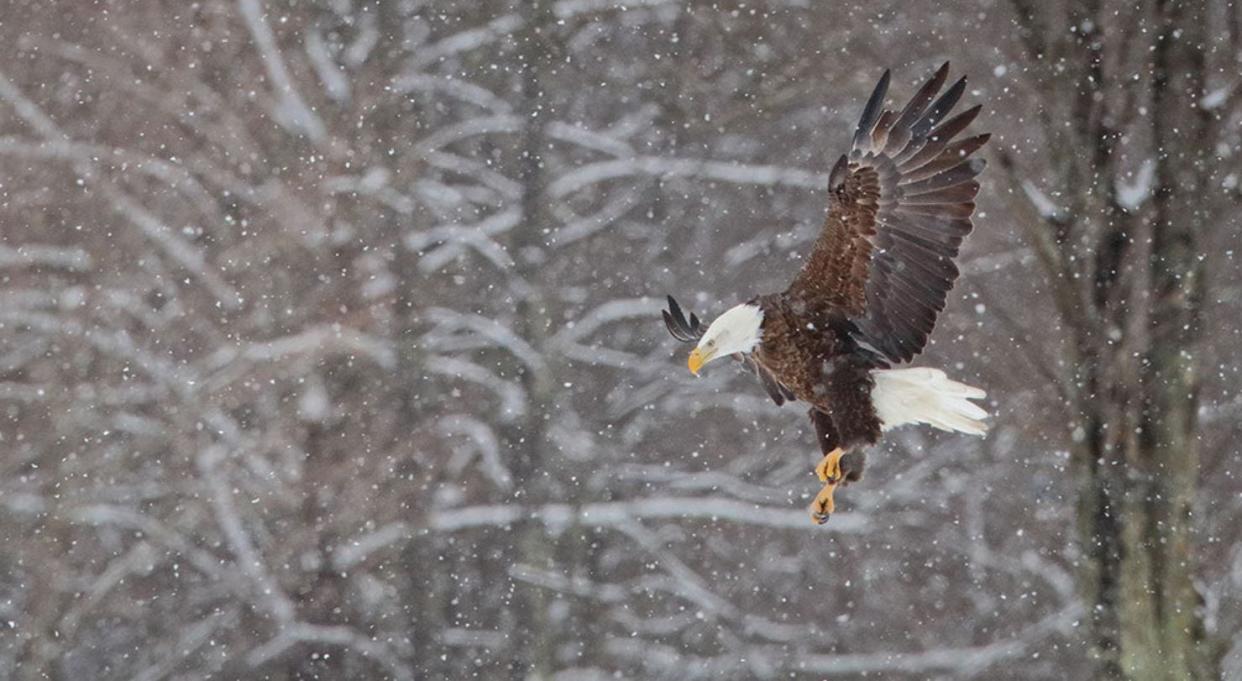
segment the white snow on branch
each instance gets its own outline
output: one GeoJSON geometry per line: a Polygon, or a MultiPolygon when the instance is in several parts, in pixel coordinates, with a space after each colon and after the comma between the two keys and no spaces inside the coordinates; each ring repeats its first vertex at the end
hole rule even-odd
{"type": "Polygon", "coordinates": [[[382,368],[390,369],[396,366],[396,353],[389,341],[340,324],[325,324],[310,328],[299,333],[263,341],[255,341],[236,346],[224,346],[208,357],[205,364],[211,370],[218,370],[239,359],[255,362],[274,362],[293,356],[317,358],[330,354],[356,354],[370,359],[382,368]]]}
{"type": "Polygon", "coordinates": [[[569,576],[557,570],[543,569],[527,564],[518,564],[510,567],[508,573],[513,579],[562,593],[571,594],[581,598],[607,603],[621,603],[631,596],[632,590],[616,585],[591,580],[583,574],[576,572],[569,576]]]}
{"type": "Polygon", "coordinates": [[[794,168],[769,165],[757,165],[705,160],[668,158],[644,156],[639,157],[598,162],[580,166],[563,175],[550,184],[549,191],[553,197],[560,198],[588,186],[609,180],[638,175],[665,177],[687,177],[746,185],[785,186],[820,189],[826,185],[828,175],[794,168]]]}
{"type": "Polygon", "coordinates": [[[141,578],[149,575],[167,554],[155,551],[149,542],[140,540],[131,546],[124,554],[109,562],[103,571],[91,579],[91,583],[84,589],[78,592],[72,602],[60,617],[56,627],[61,631],[71,636],[75,632],[85,616],[102,602],[106,596],[132,576],[141,578]]]}
{"type": "Polygon", "coordinates": [[[336,102],[347,102],[350,97],[350,83],[343,70],[335,61],[330,47],[324,40],[318,29],[312,27],[306,33],[305,49],[310,62],[314,69],[328,96],[336,102]]]}
{"type": "Polygon", "coordinates": [[[105,167],[124,171],[133,169],[158,180],[192,200],[199,211],[205,215],[217,215],[215,199],[199,181],[195,175],[176,163],[140,152],[127,149],[57,138],[28,141],[10,136],[0,137],[0,154],[11,155],[22,158],[32,158],[101,165],[105,167]]]}
{"type": "Polygon", "coordinates": [[[236,565],[253,583],[257,595],[268,611],[284,629],[296,619],[296,606],[269,571],[260,553],[247,532],[235,504],[232,489],[219,469],[226,456],[223,446],[213,445],[199,451],[195,458],[195,463],[209,492],[211,505],[218,525],[235,560],[236,565]]]}
{"type": "Polygon", "coordinates": [[[565,19],[586,14],[607,11],[627,11],[632,9],[658,7],[674,5],[676,0],[558,0],[554,6],[554,13],[558,19],[565,19]]]}
{"type": "Polygon", "coordinates": [[[92,266],[90,255],[82,249],[26,243],[14,248],[0,244],[0,268],[11,267],[49,267],[78,272],[88,271],[92,266]]]}
{"type": "Polygon", "coordinates": [[[658,565],[668,573],[667,585],[661,589],[682,598],[693,604],[699,610],[715,618],[740,619],[740,611],[732,604],[711,590],[708,582],[691,568],[666,546],[665,542],[639,522],[633,522],[618,527],[620,531],[633,539],[658,561],[658,565]]]}
{"type": "Polygon", "coordinates": [[[620,350],[598,346],[587,346],[575,344],[563,346],[562,352],[567,359],[596,367],[609,367],[617,369],[632,369],[644,361],[640,355],[620,350]]]}
{"type": "Polygon", "coordinates": [[[516,208],[492,214],[473,225],[439,225],[429,229],[410,233],[405,236],[404,243],[408,249],[421,255],[418,266],[422,272],[435,272],[459,257],[467,247],[474,250],[500,270],[506,270],[513,266],[513,260],[501,245],[490,237],[509,231],[521,221],[521,213],[516,208]]]}
{"type": "Polygon", "coordinates": [[[413,68],[417,70],[455,54],[472,50],[492,42],[503,36],[513,34],[523,27],[525,21],[517,14],[506,14],[493,19],[483,26],[462,31],[425,46],[415,51],[411,60],[413,68]]]}
{"type": "Polygon", "coordinates": [[[509,634],[503,631],[469,628],[447,627],[438,632],[437,639],[441,645],[453,647],[476,647],[486,649],[502,649],[509,639],[509,634]]]}
{"type": "Polygon", "coordinates": [[[417,73],[401,75],[393,81],[392,89],[399,94],[417,92],[427,95],[439,92],[498,114],[508,114],[512,112],[512,106],[505,100],[484,87],[456,78],[443,77],[417,73]]]}
{"type": "Polygon", "coordinates": [[[90,327],[82,333],[83,338],[93,347],[106,354],[129,362],[157,383],[182,400],[189,402],[199,386],[199,379],[190,367],[170,360],[166,354],[152,352],[141,345],[125,330],[109,330],[99,327],[90,327]]]}
{"type": "MultiPolygon", "coordinates": [[[[464,414],[456,414],[440,418],[437,422],[437,428],[446,436],[464,434],[470,439],[481,460],[481,469],[486,477],[501,491],[511,490],[513,483],[512,475],[501,457],[499,440],[490,425],[474,417],[464,414]]],[[[460,473],[473,457],[468,454],[464,456],[455,456],[449,460],[448,467],[456,473],[460,473]]]]}
{"type": "Polygon", "coordinates": [[[277,122],[293,132],[305,133],[313,141],[320,141],[326,136],[326,129],[322,121],[305,102],[295,87],[276,42],[275,37],[267,23],[260,0],[238,0],[238,6],[257,48],[280,101],[274,113],[277,122]]]}
{"type": "Polygon", "coordinates": [[[184,660],[203,646],[214,640],[217,632],[233,626],[237,623],[239,615],[236,606],[213,611],[195,623],[179,623],[176,643],[165,647],[167,654],[162,658],[134,675],[131,681],[160,681],[173,675],[177,668],[184,663],[184,660]]]}
{"type": "Polygon", "coordinates": [[[594,527],[618,527],[635,521],[656,520],[710,521],[805,531],[829,531],[853,534],[869,531],[872,526],[868,518],[859,514],[843,513],[834,515],[828,525],[819,527],[810,522],[804,509],[767,506],[720,497],[651,497],[619,502],[605,502],[580,505],[552,504],[530,508],[519,505],[472,506],[435,512],[429,516],[427,525],[430,530],[444,532],[458,531],[475,527],[506,526],[525,519],[538,521],[556,530],[571,523],[594,527]]]}
{"type": "Polygon", "coordinates": [[[740,669],[749,669],[761,678],[772,678],[786,674],[810,674],[820,677],[835,677],[839,675],[872,675],[884,677],[896,673],[925,676],[971,677],[997,664],[1017,660],[1030,654],[1032,648],[1053,634],[1068,630],[1081,615],[1081,606],[1075,605],[1054,613],[1011,637],[980,646],[948,647],[913,653],[892,652],[829,654],[801,650],[791,656],[788,646],[741,646],[713,657],[694,657],[675,647],[642,637],[614,638],[606,642],[606,647],[612,654],[641,663],[649,676],[671,676],[683,681],[708,681],[735,674],[740,669]]]}
{"type": "Polygon", "coordinates": [[[20,117],[44,137],[50,139],[67,139],[53,120],[49,117],[35,104],[24,95],[19,88],[0,71],[0,98],[9,101],[20,117]]]}
{"type": "Polygon", "coordinates": [[[537,374],[544,374],[547,370],[547,365],[542,355],[528,342],[510,329],[499,322],[476,314],[464,313],[436,306],[427,312],[427,318],[436,324],[441,332],[450,332],[458,330],[467,330],[489,341],[492,345],[505,349],[524,364],[528,369],[537,374]]]}
{"type": "Polygon", "coordinates": [[[440,151],[425,154],[423,158],[428,164],[442,171],[471,178],[492,189],[505,198],[514,201],[520,200],[524,191],[522,184],[492,169],[488,163],[446,152],[440,151]]]}
{"type": "Polygon", "coordinates": [[[120,190],[112,189],[106,191],[116,211],[131,221],[150,240],[181,266],[190,272],[206,286],[223,306],[229,309],[238,309],[243,302],[239,293],[219,275],[215,268],[207,263],[201,252],[181,238],[167,225],[156,216],[120,190]]]}
{"type": "MultiPolygon", "coordinates": [[[[474,50],[494,42],[502,37],[514,34],[524,27],[525,22],[519,14],[505,14],[490,20],[486,25],[465,30],[420,47],[414,51],[411,65],[416,71],[454,55],[474,50]]],[[[559,20],[586,13],[617,9],[619,5],[612,0],[559,0],[552,10],[559,20]]],[[[626,0],[621,6],[628,8],[650,7],[673,4],[673,0],[626,0]]]]}
{"type": "Polygon", "coordinates": [[[1199,107],[1204,110],[1210,110],[1218,108],[1228,100],[1230,92],[1229,88],[1221,87],[1204,94],[1199,101],[1199,107]]]}
{"type": "Polygon", "coordinates": [[[1063,213],[1053,200],[1040,190],[1033,182],[1027,180],[1022,182],[1023,191],[1030,202],[1035,208],[1039,215],[1045,219],[1052,220],[1060,219],[1063,213]]]}
{"type": "Polygon", "coordinates": [[[171,551],[184,557],[196,569],[209,578],[216,579],[223,577],[220,558],[212,553],[197,546],[195,542],[154,517],[139,512],[132,509],[110,504],[92,504],[70,508],[66,516],[71,522],[92,525],[112,525],[139,531],[144,535],[156,541],[171,551]]]}
{"type": "Polygon", "coordinates": [[[376,12],[363,10],[361,18],[357,23],[357,34],[354,40],[346,49],[344,53],[345,60],[348,65],[354,67],[362,65],[368,58],[374,48],[378,44],[381,37],[377,25],[376,12]]]}
{"type": "Polygon", "coordinates": [[[1155,165],[1152,159],[1145,159],[1131,182],[1126,183],[1122,178],[1118,177],[1115,182],[1115,189],[1118,203],[1128,211],[1133,211],[1139,208],[1151,195],[1153,190],[1155,165]]]}
{"type": "Polygon", "coordinates": [[[642,192],[636,189],[614,192],[602,208],[591,215],[581,216],[574,214],[571,208],[564,203],[555,203],[552,207],[554,215],[565,222],[550,238],[549,242],[558,246],[564,246],[589,237],[606,229],[629,212],[642,199],[642,192]]]}
{"type": "Polygon", "coordinates": [[[425,360],[424,366],[429,372],[465,380],[479,385],[496,393],[500,400],[501,406],[500,416],[502,422],[510,422],[515,418],[525,415],[527,410],[526,393],[519,384],[504,379],[481,365],[459,358],[437,355],[432,355],[425,360]]]}
{"type": "Polygon", "coordinates": [[[594,307],[588,314],[577,320],[567,323],[564,328],[553,337],[553,343],[564,344],[576,343],[586,336],[594,333],[606,324],[629,319],[647,317],[659,320],[661,306],[652,299],[647,297],[613,300],[594,307]]]}
{"type": "MultiPolygon", "coordinates": [[[[200,253],[182,240],[152,213],[130,198],[118,187],[104,180],[102,184],[104,193],[109,199],[114,209],[126,217],[167,254],[200,279],[222,305],[229,309],[237,309],[242,303],[240,296],[213,268],[209,267],[200,253]]],[[[69,139],[59,127],[18,89],[4,74],[0,72],[0,99],[8,100],[18,112],[20,116],[50,141],[59,142],[69,139]]],[[[74,168],[83,178],[90,179],[95,178],[95,158],[84,155],[74,161],[74,168]]]]}
{"type": "Polygon", "coordinates": [[[351,569],[367,559],[369,555],[401,540],[407,540],[413,537],[413,528],[405,522],[394,522],[383,526],[376,530],[346,544],[336,547],[332,552],[332,564],[337,570],[344,571],[351,569]]]}
{"type": "Polygon", "coordinates": [[[375,166],[367,169],[362,175],[336,175],[325,178],[322,188],[331,193],[354,193],[359,195],[372,197],[401,215],[412,215],[416,207],[415,200],[389,185],[392,174],[386,167],[375,166]]]}
{"type": "Polygon", "coordinates": [[[354,652],[365,658],[374,660],[380,664],[398,681],[412,681],[414,677],[410,665],[404,663],[389,644],[375,640],[348,626],[316,624],[298,621],[285,625],[275,638],[250,652],[246,659],[254,667],[259,667],[284,653],[297,644],[304,643],[338,646],[354,652]]]}
{"type": "Polygon", "coordinates": [[[486,527],[507,527],[526,520],[538,522],[557,532],[572,524],[603,528],[630,528],[634,522],[649,520],[717,522],[810,532],[834,532],[846,534],[860,534],[872,531],[873,525],[869,516],[847,512],[835,514],[826,526],[817,526],[810,522],[804,509],[763,505],[720,497],[652,497],[618,502],[605,502],[580,505],[552,504],[531,507],[515,504],[470,506],[431,512],[422,524],[416,525],[404,522],[391,523],[346,545],[339,546],[332,552],[334,565],[343,570],[365,561],[370,554],[401,541],[410,540],[425,532],[453,532],[486,527]]]}
{"type": "Polygon", "coordinates": [[[806,655],[799,658],[796,668],[801,671],[817,674],[834,675],[893,673],[924,674],[938,671],[953,672],[963,676],[976,674],[998,663],[1022,657],[1027,654],[1031,647],[1048,636],[1068,628],[1082,613],[1081,606],[1075,604],[1044,618],[1013,637],[978,646],[955,648],[944,648],[914,653],[889,652],[833,655],[806,655]]]}
{"type": "Polygon", "coordinates": [[[580,342],[607,324],[629,319],[647,317],[655,320],[659,318],[659,306],[651,299],[645,297],[610,301],[593,308],[585,317],[569,323],[552,338],[552,344],[566,357],[572,360],[598,366],[609,366],[617,368],[630,368],[641,362],[642,358],[635,354],[598,345],[585,345],[580,342]]]}
{"type": "Polygon", "coordinates": [[[0,381],[0,402],[6,401],[17,402],[28,404],[49,401],[49,390],[54,389],[50,384],[35,384],[7,381],[0,381]]]}
{"type": "Polygon", "coordinates": [[[581,126],[557,121],[549,124],[546,129],[546,133],[551,137],[573,144],[580,147],[597,151],[619,157],[634,157],[634,149],[628,142],[611,135],[590,130],[581,126]]]}
{"type": "Polygon", "coordinates": [[[492,134],[514,133],[522,129],[522,119],[512,115],[496,115],[491,116],[472,118],[441,128],[419,141],[414,148],[416,153],[422,156],[465,139],[492,134]]]}
{"type": "Polygon", "coordinates": [[[1033,248],[1022,246],[995,253],[977,256],[959,263],[959,269],[964,277],[973,276],[1001,271],[1012,265],[1022,265],[1033,261],[1036,257],[1033,248]]]}

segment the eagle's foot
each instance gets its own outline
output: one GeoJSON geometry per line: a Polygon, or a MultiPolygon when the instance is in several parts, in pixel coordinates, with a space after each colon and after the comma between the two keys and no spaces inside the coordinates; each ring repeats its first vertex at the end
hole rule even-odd
{"type": "Polygon", "coordinates": [[[835,509],[833,496],[836,488],[842,481],[844,476],[840,462],[845,453],[843,449],[838,447],[825,455],[815,468],[816,475],[825,485],[812,502],[809,509],[813,521],[817,524],[824,524],[835,509]]]}
{"type": "Polygon", "coordinates": [[[810,505],[809,509],[812,520],[817,524],[822,524],[826,522],[835,509],[833,495],[839,481],[831,481],[826,484],[817,495],[810,505]]]}
{"type": "Polygon", "coordinates": [[[845,452],[839,447],[824,455],[826,456],[815,466],[815,471],[820,481],[827,483],[835,483],[843,477],[840,461],[845,452]]]}

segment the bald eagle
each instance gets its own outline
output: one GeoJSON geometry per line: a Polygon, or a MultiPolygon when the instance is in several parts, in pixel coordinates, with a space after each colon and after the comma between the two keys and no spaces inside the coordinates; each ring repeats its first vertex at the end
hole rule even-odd
{"type": "Polygon", "coordinates": [[[980,105],[949,117],[965,88],[964,76],[939,95],[949,73],[945,62],[897,113],[884,108],[891,73],[885,71],[864,107],[849,151],[832,166],[828,182],[828,214],[821,232],[800,272],[785,291],[753,298],[724,312],[705,327],[693,313],[688,318],[671,295],[662,317],[675,339],[695,344],[687,363],[694,375],[716,358],[732,356],[748,362],[777,406],[796,399],[807,403],[823,458],[814,469],[824,486],[809,507],[814,522],[824,523],[834,509],[833,492],[838,485],[861,479],[865,447],[877,442],[882,432],[902,424],[923,423],[943,430],[984,435],[986,412],[970,401],[986,397],[984,391],[948,379],[940,369],[896,367],[922,351],[958,274],[954,261],[964,237],[970,233],[983,160],[971,156],[989,140],[988,133],[958,138],[980,112],[980,105]]]}

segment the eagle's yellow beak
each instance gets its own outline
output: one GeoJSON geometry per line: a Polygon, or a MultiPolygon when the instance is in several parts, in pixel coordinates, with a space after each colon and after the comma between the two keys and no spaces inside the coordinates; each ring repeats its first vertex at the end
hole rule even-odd
{"type": "Polygon", "coordinates": [[[691,373],[697,376],[702,366],[711,357],[706,357],[698,348],[694,348],[690,354],[688,360],[688,367],[691,373]]]}

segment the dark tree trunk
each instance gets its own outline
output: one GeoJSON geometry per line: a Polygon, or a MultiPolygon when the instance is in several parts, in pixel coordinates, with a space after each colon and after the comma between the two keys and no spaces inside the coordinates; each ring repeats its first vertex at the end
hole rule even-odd
{"type": "MultiPolygon", "coordinates": [[[[1064,385],[1076,418],[1072,470],[1077,486],[1077,527],[1082,553],[1079,577],[1098,680],[1159,681],[1214,678],[1193,579],[1195,574],[1192,513],[1199,467],[1196,445],[1197,365],[1203,285],[1203,257],[1198,242],[1206,226],[1208,191],[1215,165],[1211,157],[1212,117],[1200,107],[1206,70],[1208,10],[1204,1],[1159,0],[1129,10],[1140,13],[1130,27],[1115,20],[1114,8],[1097,0],[1071,5],[1063,31],[1053,15],[1024,0],[1014,0],[1028,56],[1057,57],[1073,75],[1073,88],[1060,107],[1060,119],[1072,124],[1063,128],[1055,115],[1046,122],[1050,139],[1068,142],[1050,153],[1057,186],[1066,198],[1064,213],[1048,216],[1034,238],[1053,281],[1057,304],[1071,336],[1072,363],[1064,385]],[[1132,154],[1144,138],[1151,141],[1155,178],[1150,203],[1138,210],[1121,206],[1116,189],[1122,150],[1132,154]],[[1150,81],[1125,77],[1134,68],[1150,72],[1150,81]],[[1147,115],[1135,115],[1147,103],[1147,115]]],[[[1063,76],[1043,74],[1053,82],[1068,82],[1063,76]]]]}
{"type": "MultiPolygon", "coordinates": [[[[520,73],[519,110],[524,122],[517,161],[522,188],[520,224],[514,229],[510,248],[515,264],[505,294],[515,310],[513,330],[545,359],[549,357],[543,352],[550,326],[548,293],[541,270],[542,260],[546,255],[544,228],[552,222],[548,212],[546,157],[549,152],[546,128],[556,109],[546,94],[546,80],[558,63],[556,24],[550,0],[535,0],[515,6],[524,19],[525,28],[516,35],[520,73]]],[[[517,369],[527,394],[528,410],[525,416],[501,431],[506,454],[510,457],[514,486],[523,496],[513,501],[529,504],[540,502],[549,489],[545,472],[548,443],[547,419],[552,409],[554,378],[550,364],[540,368],[524,365],[517,369]]],[[[549,679],[554,668],[553,647],[556,635],[549,617],[549,591],[516,579],[510,573],[514,588],[510,612],[513,622],[511,676],[514,680],[549,679]]],[[[543,569],[551,565],[555,548],[543,528],[536,523],[523,523],[515,534],[513,567],[543,569]]]]}
{"type": "Polygon", "coordinates": [[[1196,363],[1202,283],[1202,259],[1195,242],[1203,227],[1203,191],[1207,184],[1209,118],[1196,106],[1203,93],[1206,8],[1200,4],[1160,0],[1154,6],[1157,29],[1151,54],[1151,136],[1155,150],[1155,186],[1152,198],[1150,251],[1145,269],[1128,250],[1135,235],[1121,226],[1127,219],[1110,205],[1098,230],[1095,292],[1101,327],[1088,331],[1094,351],[1085,355],[1087,433],[1079,449],[1081,539],[1087,556],[1082,582],[1092,617],[1100,678],[1151,681],[1211,678],[1195,589],[1191,514],[1198,474],[1195,413],[1198,390],[1196,363]],[[1125,271],[1146,293],[1136,296],[1134,285],[1110,290],[1125,271]]]}
{"type": "Polygon", "coordinates": [[[1196,433],[1196,416],[1199,387],[1197,364],[1203,284],[1203,256],[1197,244],[1205,226],[1204,203],[1211,168],[1210,117],[1198,104],[1204,92],[1207,8],[1203,1],[1157,0],[1157,30],[1153,49],[1152,136],[1156,152],[1156,179],[1151,254],[1149,335],[1142,375],[1142,399],[1133,460],[1133,484],[1127,496],[1125,550],[1120,576],[1124,598],[1122,642],[1127,654],[1123,659],[1133,679],[1214,679],[1209,670],[1198,596],[1193,585],[1192,511],[1199,469],[1196,433]]]}

